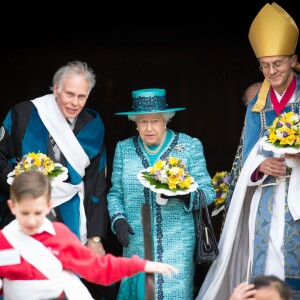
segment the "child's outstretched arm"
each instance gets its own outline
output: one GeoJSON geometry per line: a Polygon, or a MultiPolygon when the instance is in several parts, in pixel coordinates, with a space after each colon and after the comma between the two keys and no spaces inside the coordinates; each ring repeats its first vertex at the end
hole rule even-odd
{"type": "Polygon", "coordinates": [[[144,269],[146,273],[155,273],[168,274],[166,275],[170,278],[172,278],[172,273],[177,274],[179,273],[178,269],[174,267],[171,265],[159,262],[147,261],[145,265],[145,269],[144,269]]]}

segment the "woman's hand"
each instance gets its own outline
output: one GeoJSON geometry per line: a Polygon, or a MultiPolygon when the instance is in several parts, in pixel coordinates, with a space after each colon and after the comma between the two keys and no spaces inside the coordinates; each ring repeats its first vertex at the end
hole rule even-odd
{"type": "Polygon", "coordinates": [[[119,218],[121,219],[116,220],[114,224],[114,230],[115,228],[117,238],[120,243],[123,247],[128,247],[129,243],[129,234],[133,235],[135,234],[132,229],[130,225],[128,223],[124,218],[119,218]]]}
{"type": "Polygon", "coordinates": [[[187,204],[190,202],[190,192],[189,194],[181,195],[172,196],[168,196],[164,194],[161,194],[161,198],[168,199],[179,199],[187,204]]]}

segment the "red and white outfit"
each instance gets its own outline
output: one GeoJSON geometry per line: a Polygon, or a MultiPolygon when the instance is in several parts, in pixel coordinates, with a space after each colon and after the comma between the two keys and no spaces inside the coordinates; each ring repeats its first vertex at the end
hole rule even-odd
{"type": "Polygon", "coordinates": [[[54,298],[58,297],[64,292],[69,300],[93,299],[85,287],[74,273],[75,273],[89,281],[103,285],[107,285],[119,281],[124,277],[128,277],[144,271],[146,261],[141,259],[137,255],[130,258],[118,257],[108,254],[104,256],[100,256],[81,244],[77,237],[63,223],[51,222],[46,218],[38,233],[32,236],[28,236],[22,232],[17,221],[13,221],[0,232],[0,289],[1,287],[1,278],[3,281],[2,292],[6,300],[22,299],[23,300],[37,300],[54,298]]]}

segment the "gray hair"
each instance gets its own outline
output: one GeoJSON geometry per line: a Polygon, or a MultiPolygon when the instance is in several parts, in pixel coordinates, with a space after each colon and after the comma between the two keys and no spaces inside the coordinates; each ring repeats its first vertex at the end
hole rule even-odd
{"type": "MultiPolygon", "coordinates": [[[[163,112],[165,113],[160,113],[165,121],[168,123],[170,122],[172,118],[175,114],[175,112],[163,112]]],[[[137,118],[140,115],[128,115],[128,119],[134,122],[136,122],[137,118]]]]}
{"type": "Polygon", "coordinates": [[[87,64],[87,63],[79,61],[71,61],[73,62],[69,62],[65,65],[59,68],[54,75],[52,83],[52,85],[49,90],[53,91],[54,89],[54,85],[57,84],[58,90],[59,91],[61,91],[61,86],[63,81],[66,77],[74,75],[81,76],[88,82],[89,86],[88,95],[92,89],[95,85],[96,81],[95,75],[93,71],[87,64]]]}
{"type": "Polygon", "coordinates": [[[255,82],[251,84],[246,88],[246,89],[242,97],[242,102],[247,106],[257,93],[258,93],[262,86],[263,82],[255,82]]]}

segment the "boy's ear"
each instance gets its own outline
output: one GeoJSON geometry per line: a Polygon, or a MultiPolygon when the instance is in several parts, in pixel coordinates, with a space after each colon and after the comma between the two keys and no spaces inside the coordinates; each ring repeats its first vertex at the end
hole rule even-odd
{"type": "Polygon", "coordinates": [[[8,198],[7,203],[10,209],[12,214],[14,215],[14,204],[12,200],[10,198],[9,200],[8,198]]]}
{"type": "MultiPolygon", "coordinates": [[[[48,202],[47,200],[48,212],[49,214],[51,212],[52,204],[53,204],[51,199],[50,198],[48,202]]],[[[1,300],[1,299],[0,298],[0,300],[1,300]]]]}

